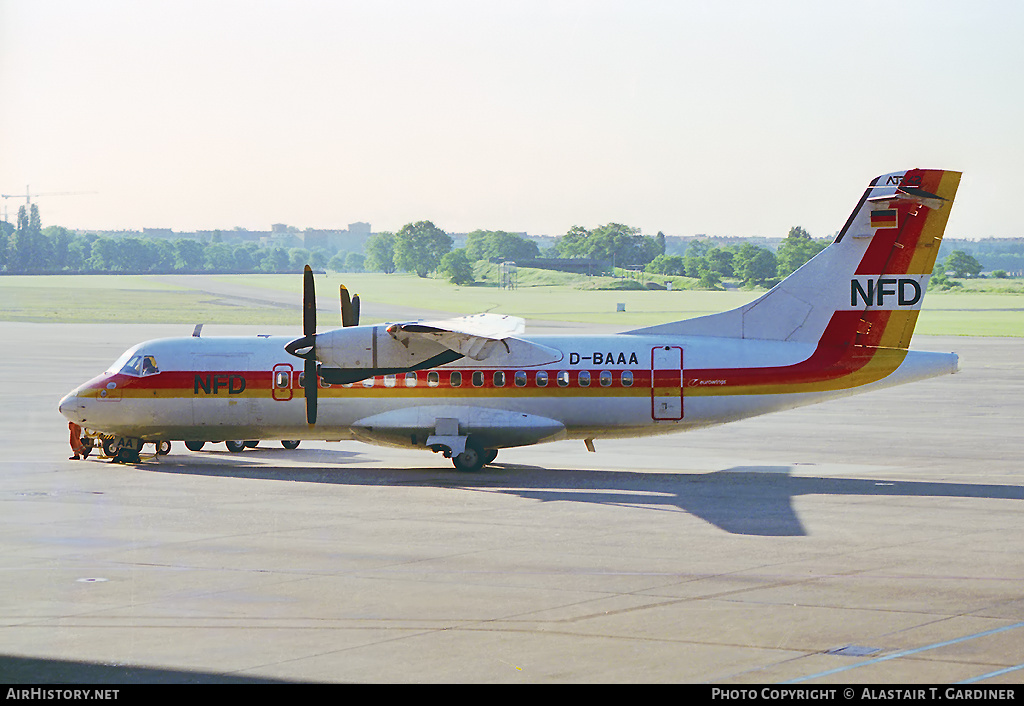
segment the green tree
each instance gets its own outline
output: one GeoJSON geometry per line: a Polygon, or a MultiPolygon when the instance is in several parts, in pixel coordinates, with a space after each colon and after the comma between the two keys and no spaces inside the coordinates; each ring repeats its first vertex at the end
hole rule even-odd
{"type": "Polygon", "coordinates": [[[720,288],[721,277],[720,273],[711,268],[710,262],[706,259],[701,260],[698,269],[698,286],[703,289],[715,290],[720,288]]]}
{"type": "Polygon", "coordinates": [[[707,263],[710,271],[719,274],[719,279],[722,277],[730,277],[734,275],[733,261],[734,255],[731,250],[713,247],[705,254],[704,259],[707,263]]]}
{"type": "Polygon", "coordinates": [[[687,246],[683,255],[683,271],[686,276],[695,278],[699,278],[701,273],[701,264],[705,262],[705,256],[713,247],[709,241],[703,240],[692,240],[687,246]]]}
{"type": "Polygon", "coordinates": [[[365,257],[363,254],[355,252],[349,252],[345,258],[344,267],[344,271],[356,273],[363,272],[365,268],[365,257]]]}
{"type": "Polygon", "coordinates": [[[265,249],[257,269],[263,272],[274,273],[284,273],[290,271],[290,260],[288,250],[281,247],[274,247],[265,249]]]}
{"type": "Polygon", "coordinates": [[[180,271],[191,272],[201,272],[205,264],[204,244],[194,239],[186,239],[182,238],[174,241],[175,253],[175,269],[180,271]]]}
{"type": "Polygon", "coordinates": [[[444,276],[448,277],[451,282],[457,285],[469,285],[474,283],[474,275],[472,263],[466,253],[466,249],[456,249],[445,254],[441,259],[439,270],[444,276]]]}
{"type": "Polygon", "coordinates": [[[37,258],[35,237],[30,227],[28,211],[24,205],[19,206],[16,229],[10,243],[9,268],[11,272],[25,272],[34,267],[37,258]]]}
{"type": "Polygon", "coordinates": [[[340,251],[331,257],[327,264],[327,268],[335,272],[346,272],[345,262],[348,252],[344,251],[340,251]]]}
{"type": "Polygon", "coordinates": [[[685,275],[685,268],[682,256],[659,255],[646,266],[645,270],[650,273],[677,276],[685,275]]]}
{"type": "Polygon", "coordinates": [[[530,259],[539,257],[540,251],[536,243],[513,233],[501,231],[491,231],[477,230],[468,234],[465,254],[472,261],[485,260],[493,258],[500,258],[511,261],[530,259]]]}
{"type": "Polygon", "coordinates": [[[240,272],[251,272],[255,269],[257,262],[257,257],[255,257],[255,252],[256,248],[250,244],[243,244],[235,247],[232,252],[232,258],[234,265],[234,269],[240,272]]]}
{"type": "Polygon", "coordinates": [[[366,255],[365,268],[370,271],[377,271],[390,274],[396,271],[394,245],[395,237],[393,233],[387,232],[382,232],[371,235],[366,241],[364,247],[366,255]]]}
{"type": "Polygon", "coordinates": [[[309,263],[314,270],[325,270],[329,259],[327,252],[321,248],[315,248],[310,253],[309,263]]]}
{"type": "Polygon", "coordinates": [[[800,226],[792,227],[787,236],[778,247],[777,256],[778,276],[783,277],[787,276],[800,267],[824,249],[828,244],[826,240],[818,240],[812,239],[809,233],[800,226]]]}
{"type": "Polygon", "coordinates": [[[777,277],[777,262],[775,254],[768,250],[749,243],[743,243],[737,250],[734,257],[733,265],[736,276],[740,277],[746,284],[757,284],[762,285],[777,277]]]}
{"type": "Polygon", "coordinates": [[[296,272],[301,272],[306,264],[310,264],[311,254],[308,249],[295,247],[297,248],[292,248],[288,251],[289,257],[289,267],[296,272]]]}
{"type": "Polygon", "coordinates": [[[395,234],[394,243],[395,264],[398,269],[415,273],[420,277],[426,277],[428,273],[437,269],[443,256],[452,249],[452,239],[444,231],[438,228],[430,221],[421,221],[416,223],[407,224],[395,234]]]}
{"type": "Polygon", "coordinates": [[[587,254],[586,244],[589,236],[589,231],[583,227],[574,225],[565,235],[560,238],[553,248],[557,257],[570,258],[578,258],[589,257],[587,254]]]}
{"type": "Polygon", "coordinates": [[[92,242],[90,256],[85,266],[90,270],[99,271],[111,271],[116,269],[117,265],[117,244],[112,238],[101,237],[92,242]]]}
{"type": "Polygon", "coordinates": [[[608,223],[589,231],[579,226],[574,226],[559,241],[557,247],[560,256],[571,258],[587,258],[611,262],[615,266],[628,267],[645,266],[662,253],[657,238],[640,235],[639,229],[616,223],[608,223]]]}
{"type": "Polygon", "coordinates": [[[954,277],[964,278],[975,277],[980,274],[982,267],[978,260],[963,250],[954,250],[947,257],[943,263],[944,271],[949,273],[954,277]]]}
{"type": "Polygon", "coordinates": [[[43,230],[43,236],[49,241],[49,245],[48,249],[51,255],[48,269],[52,271],[61,271],[68,268],[69,248],[74,237],[72,233],[65,228],[58,226],[51,226],[43,230]]]}
{"type": "Polygon", "coordinates": [[[204,248],[205,269],[212,271],[229,271],[233,269],[236,261],[234,250],[231,246],[221,241],[213,240],[204,248]]]}

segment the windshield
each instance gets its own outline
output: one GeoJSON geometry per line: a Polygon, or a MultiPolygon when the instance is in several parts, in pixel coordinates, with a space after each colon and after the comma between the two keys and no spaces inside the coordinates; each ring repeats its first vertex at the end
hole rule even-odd
{"type": "Polygon", "coordinates": [[[119,373],[139,377],[156,374],[160,372],[159,367],[154,356],[145,354],[134,348],[127,351],[110,366],[107,371],[109,373],[119,373]]]}

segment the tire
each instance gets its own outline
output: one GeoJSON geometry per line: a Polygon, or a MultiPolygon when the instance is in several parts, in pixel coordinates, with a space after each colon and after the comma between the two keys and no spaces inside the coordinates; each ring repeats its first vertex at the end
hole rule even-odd
{"type": "Polygon", "coordinates": [[[185,441],[185,447],[192,451],[197,452],[201,450],[204,447],[205,443],[204,441],[185,441]]]}
{"type": "Polygon", "coordinates": [[[238,453],[244,450],[246,446],[245,441],[237,440],[226,440],[225,443],[228,450],[233,453],[238,453]]]}
{"type": "Polygon", "coordinates": [[[115,460],[119,463],[140,463],[139,451],[124,447],[122,447],[117,450],[115,460]]]}
{"type": "Polygon", "coordinates": [[[115,439],[104,439],[102,442],[102,447],[104,455],[112,458],[116,456],[119,450],[119,446],[115,439]]]}
{"type": "Polygon", "coordinates": [[[156,451],[157,455],[166,455],[170,453],[171,447],[171,442],[166,440],[156,442],[156,451]]]}
{"type": "Polygon", "coordinates": [[[292,450],[296,449],[299,445],[300,441],[298,440],[282,440],[281,442],[282,446],[286,449],[292,450]]]}
{"type": "Polygon", "coordinates": [[[498,449],[485,449],[483,453],[483,461],[484,465],[488,465],[492,463],[496,458],[498,454],[498,449]]]}
{"type": "Polygon", "coordinates": [[[463,472],[474,472],[480,470],[485,464],[485,451],[471,441],[467,441],[466,447],[464,452],[453,457],[452,462],[456,469],[463,472]]]}
{"type": "Polygon", "coordinates": [[[246,448],[255,448],[259,445],[259,440],[248,440],[244,442],[246,448]]]}

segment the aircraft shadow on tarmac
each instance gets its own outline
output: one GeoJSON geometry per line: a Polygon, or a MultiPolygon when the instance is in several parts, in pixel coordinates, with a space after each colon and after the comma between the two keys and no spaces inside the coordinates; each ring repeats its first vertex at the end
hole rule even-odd
{"type": "Polygon", "coordinates": [[[40,684],[60,684],[69,685],[92,684],[126,685],[133,684],[289,684],[298,682],[276,679],[205,672],[167,669],[118,664],[108,664],[6,655],[0,654],[0,684],[20,684],[34,686],[40,684]]]}
{"type": "Polygon", "coordinates": [[[282,449],[262,453],[197,455],[177,461],[171,456],[139,467],[155,472],[344,485],[383,485],[437,487],[507,494],[540,501],[586,503],[665,511],[683,511],[732,534],[760,536],[804,536],[808,534],[793,507],[793,498],[806,495],[1005,499],[1024,500],[1024,486],[846,478],[793,476],[791,466],[741,466],[710,472],[644,472],[571,469],[552,470],[523,464],[494,464],[475,474],[440,468],[376,468],[357,465],[366,460],[360,452],[310,450],[285,452],[289,461],[307,462],[315,466],[273,465],[272,460],[282,449]]]}

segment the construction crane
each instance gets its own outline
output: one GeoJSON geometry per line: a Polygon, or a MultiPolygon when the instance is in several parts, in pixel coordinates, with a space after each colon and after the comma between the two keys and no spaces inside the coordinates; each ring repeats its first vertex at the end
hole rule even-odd
{"type": "Polygon", "coordinates": [[[11,198],[20,198],[24,197],[26,200],[26,206],[31,204],[31,197],[63,195],[74,195],[93,194],[98,193],[93,191],[83,192],[55,192],[31,193],[28,185],[26,185],[25,194],[0,194],[0,198],[5,199],[4,210],[4,221],[8,221],[7,214],[6,199],[11,198]]]}

